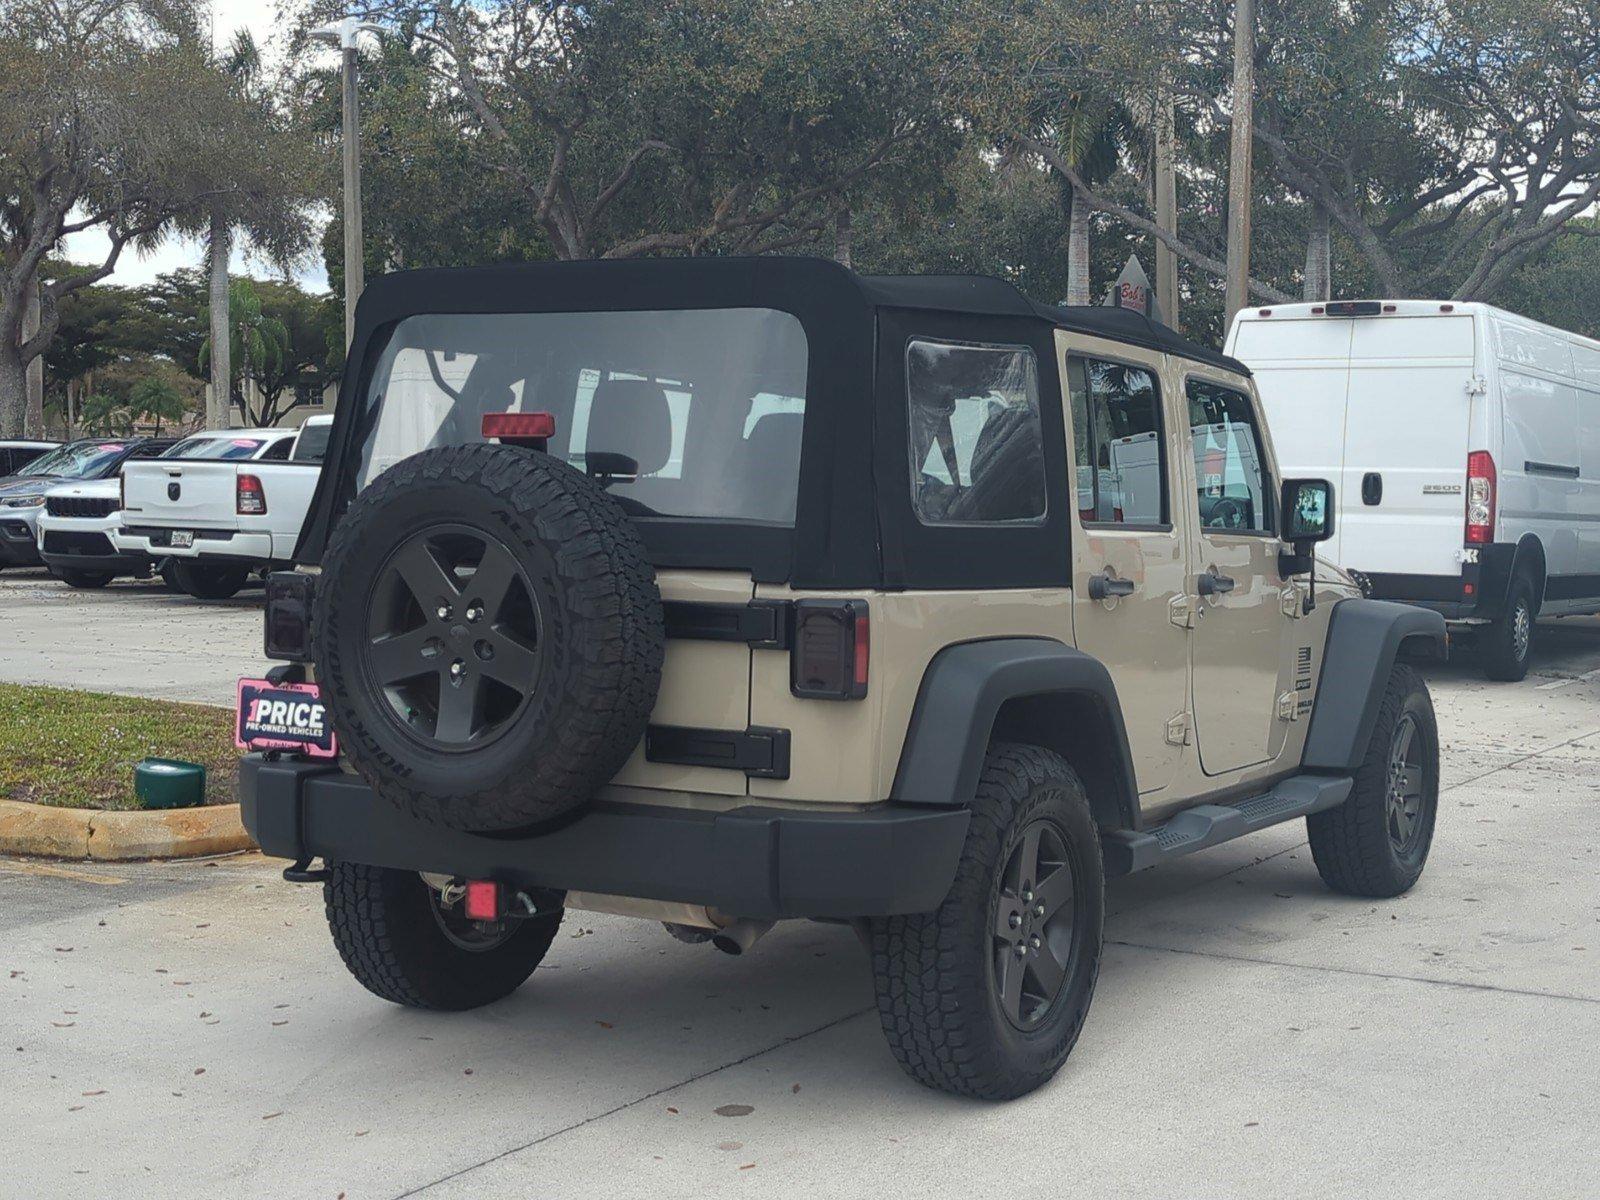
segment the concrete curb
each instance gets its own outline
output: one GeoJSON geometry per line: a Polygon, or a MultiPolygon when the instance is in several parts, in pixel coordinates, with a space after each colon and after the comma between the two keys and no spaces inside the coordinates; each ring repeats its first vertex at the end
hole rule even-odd
{"type": "Polygon", "coordinates": [[[0,798],[0,853],[7,854],[106,861],[194,857],[252,849],[255,844],[241,824],[238,804],[167,810],[107,811],[61,808],[0,798]]]}

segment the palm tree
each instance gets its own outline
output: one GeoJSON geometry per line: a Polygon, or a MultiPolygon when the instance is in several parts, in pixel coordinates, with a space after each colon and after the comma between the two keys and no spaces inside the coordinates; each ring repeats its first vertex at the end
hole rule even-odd
{"type": "MultiPolygon", "coordinates": [[[[264,371],[279,371],[290,344],[290,332],[284,322],[264,311],[262,299],[249,279],[236,279],[228,287],[223,314],[225,337],[220,339],[213,333],[203,344],[199,353],[199,364],[203,370],[210,363],[212,378],[216,379],[216,363],[221,356],[236,367],[235,373],[224,381],[225,406],[223,412],[225,426],[233,402],[239,405],[246,425],[254,423],[245,392],[250,380],[259,378],[264,371]],[[237,393],[233,386],[234,379],[238,380],[237,393]]],[[[216,331],[218,314],[213,307],[208,317],[211,328],[216,331]]]]}
{"type": "MultiPolygon", "coordinates": [[[[206,426],[214,429],[227,427],[230,421],[231,384],[232,372],[229,310],[230,290],[228,273],[233,243],[233,217],[226,198],[219,198],[211,205],[206,236],[210,317],[210,344],[217,348],[211,359],[210,381],[211,389],[207,403],[206,426]]],[[[242,91],[249,89],[259,73],[261,63],[258,49],[248,30],[239,29],[218,64],[242,91]]]]}
{"type": "MultiPolygon", "coordinates": [[[[1073,92],[1047,136],[1051,137],[1058,155],[1091,186],[1114,175],[1128,129],[1128,115],[1108,96],[1073,92]]],[[[1062,178],[1059,182],[1068,217],[1067,257],[1068,261],[1068,305],[1085,305],[1093,303],[1090,273],[1090,220],[1092,209],[1076,184],[1062,178]]]]}

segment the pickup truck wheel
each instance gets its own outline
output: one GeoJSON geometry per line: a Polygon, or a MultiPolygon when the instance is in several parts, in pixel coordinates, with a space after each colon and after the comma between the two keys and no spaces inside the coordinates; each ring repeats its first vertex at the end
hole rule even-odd
{"type": "Polygon", "coordinates": [[[997,744],[990,748],[974,802],[965,846],[950,893],[936,913],[874,919],[870,933],[878,1012],[891,1050],[906,1072],[929,1087],[988,1100],[1007,1100],[1034,1090],[1054,1076],[1079,1037],[1094,991],[1103,945],[1104,880],[1099,837],[1081,782],[1070,766],[1054,753],[1031,745],[997,744]]]}
{"type": "Polygon", "coordinates": [[[231,598],[243,587],[249,576],[249,567],[241,566],[205,564],[185,561],[174,561],[173,572],[178,589],[198,599],[211,600],[221,600],[231,598]]]}
{"type": "Polygon", "coordinates": [[[1439,777],[1437,724],[1426,684],[1413,668],[1398,664],[1391,674],[1363,764],[1357,771],[1351,796],[1341,806],[1306,818],[1312,857],[1324,882],[1337,893],[1386,899],[1407,892],[1421,876],[1430,847],[1437,813],[1439,777]]]}
{"type": "Polygon", "coordinates": [[[423,452],[396,464],[356,498],[341,520],[324,559],[315,612],[317,677],[348,760],[378,793],[419,819],[476,833],[527,827],[562,815],[581,805],[620,769],[642,737],[659,688],[665,638],[659,592],[638,533],[616,503],[590,478],[546,454],[478,443],[423,452]]]}
{"type": "Polygon", "coordinates": [[[372,993],[395,1004],[424,1009],[458,1011],[479,1007],[509,995],[527,980],[549,949],[561,922],[562,910],[492,926],[470,921],[440,901],[438,892],[414,872],[337,862],[324,886],[326,916],[338,951],[353,976],[372,993]]]}
{"type": "Polygon", "coordinates": [[[53,573],[63,582],[74,589],[87,590],[97,590],[105,587],[116,577],[110,572],[81,570],[77,569],[62,569],[53,573]]]}
{"type": "Polygon", "coordinates": [[[1513,580],[1508,591],[1504,614],[1484,629],[1479,638],[1482,667],[1487,679],[1514,682],[1524,679],[1528,672],[1535,629],[1536,614],[1533,582],[1525,573],[1519,573],[1513,580]]]}

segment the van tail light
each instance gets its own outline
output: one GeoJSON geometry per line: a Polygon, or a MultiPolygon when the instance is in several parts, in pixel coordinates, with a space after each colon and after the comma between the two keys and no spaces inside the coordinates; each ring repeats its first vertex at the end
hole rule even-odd
{"type": "Polygon", "coordinates": [[[236,479],[236,515],[264,515],[267,511],[267,505],[263,486],[260,478],[250,474],[239,474],[236,479]]]}
{"type": "Polygon", "coordinates": [[[869,611],[865,601],[802,600],[795,603],[794,636],[791,652],[791,691],[796,697],[839,700],[862,699],[867,693],[870,650],[869,611]]]}
{"type": "Polygon", "coordinates": [[[1487,544],[1493,541],[1497,482],[1495,464],[1487,451],[1473,451],[1468,455],[1467,472],[1465,541],[1470,544],[1487,544]]]}

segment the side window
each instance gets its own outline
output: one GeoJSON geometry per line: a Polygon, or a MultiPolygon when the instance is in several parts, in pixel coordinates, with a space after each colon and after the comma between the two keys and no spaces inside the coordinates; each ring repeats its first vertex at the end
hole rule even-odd
{"type": "Polygon", "coordinates": [[[913,508],[923,524],[1038,523],[1045,519],[1046,491],[1036,358],[1028,347],[918,340],[909,342],[906,365],[913,508]]]}
{"type": "Polygon", "coordinates": [[[261,461],[287,461],[293,445],[293,438],[282,438],[266,449],[259,457],[261,461]]]}
{"type": "Polygon", "coordinates": [[[1140,525],[1159,525],[1167,523],[1166,474],[1161,425],[1159,388],[1153,373],[1145,368],[1099,359],[1074,356],[1067,361],[1076,462],[1077,503],[1082,521],[1090,523],[1140,525]]]}
{"type": "Polygon", "coordinates": [[[1272,500],[1255,412],[1247,394],[1206,380],[1190,379],[1186,386],[1195,468],[1198,510],[1202,528],[1265,534],[1273,530],[1272,500]]]}

